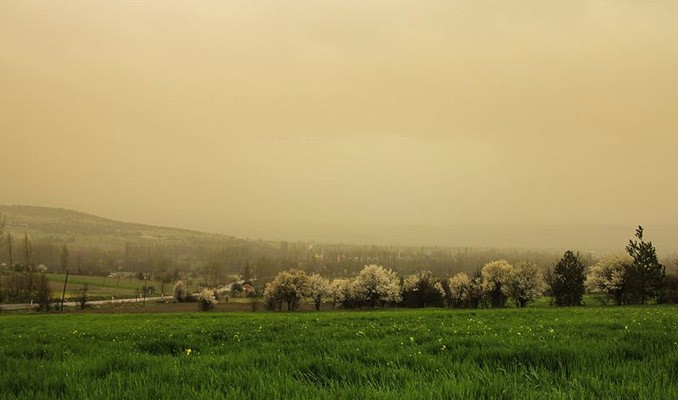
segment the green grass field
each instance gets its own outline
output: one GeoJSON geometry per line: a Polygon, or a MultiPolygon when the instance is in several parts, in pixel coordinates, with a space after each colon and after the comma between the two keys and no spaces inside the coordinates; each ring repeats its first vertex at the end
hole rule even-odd
{"type": "Polygon", "coordinates": [[[0,398],[43,399],[151,399],[286,398],[481,399],[665,399],[678,398],[678,308],[669,306],[632,307],[543,308],[488,310],[396,310],[275,313],[185,313],[114,315],[98,314],[0,315],[0,398]]]}
{"type": "MultiPolygon", "coordinates": [[[[89,297],[93,300],[105,300],[113,298],[133,298],[138,296],[139,292],[144,286],[144,282],[135,278],[107,278],[99,276],[92,276],[71,274],[68,278],[68,282],[66,290],[66,298],[71,299],[75,297],[78,289],[87,284],[89,297]]],[[[52,288],[54,298],[61,298],[65,276],[65,274],[51,274],[46,274],[52,288]]],[[[149,280],[146,287],[152,287],[155,295],[159,296],[162,286],[159,281],[153,281],[149,280]]],[[[164,283],[164,291],[166,295],[171,294],[173,289],[173,285],[169,283],[164,283]]]]}

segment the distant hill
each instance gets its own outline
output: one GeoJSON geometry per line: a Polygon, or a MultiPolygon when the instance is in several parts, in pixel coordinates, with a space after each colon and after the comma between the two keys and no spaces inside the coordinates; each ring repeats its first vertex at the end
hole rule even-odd
{"type": "MultiPolygon", "coordinates": [[[[276,246],[282,241],[332,244],[398,246],[434,246],[454,248],[483,248],[542,250],[558,252],[568,249],[572,249],[600,255],[624,252],[624,246],[633,235],[636,225],[580,225],[572,224],[550,225],[448,225],[434,226],[394,225],[390,226],[368,225],[297,224],[228,224],[231,233],[244,237],[256,237],[265,238],[260,240],[240,239],[230,235],[207,233],[185,229],[121,222],[68,209],[16,205],[12,206],[0,206],[0,210],[8,219],[8,229],[16,234],[28,233],[35,239],[47,239],[53,242],[104,248],[119,248],[126,243],[172,245],[218,245],[247,246],[253,251],[267,251],[276,246]]],[[[674,255],[678,250],[678,225],[644,225],[646,238],[654,243],[659,253],[665,256],[674,255]]]]}
{"type": "Polygon", "coordinates": [[[225,235],[213,234],[177,228],[155,226],[117,221],[68,209],[15,205],[11,206],[0,206],[0,212],[7,217],[7,230],[21,236],[25,231],[34,239],[47,239],[56,243],[66,243],[84,246],[92,246],[104,248],[118,248],[126,243],[141,243],[171,245],[176,244],[217,244],[221,243],[238,244],[246,241],[225,235]]]}

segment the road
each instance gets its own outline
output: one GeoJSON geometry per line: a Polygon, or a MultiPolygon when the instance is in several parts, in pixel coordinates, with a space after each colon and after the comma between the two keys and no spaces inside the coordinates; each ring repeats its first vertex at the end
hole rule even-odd
{"type": "MultiPolygon", "coordinates": [[[[143,298],[128,298],[124,299],[100,300],[87,301],[87,305],[96,305],[133,302],[143,302],[143,298]]],[[[2,311],[32,309],[38,309],[38,303],[29,304],[31,303],[25,303],[23,304],[0,304],[0,310],[2,311]]],[[[164,299],[171,299],[173,296],[166,296],[162,297],[150,297],[146,298],[146,301],[156,301],[164,299]]],[[[73,307],[77,306],[77,302],[65,302],[64,305],[66,307],[73,307]]],[[[52,304],[55,306],[60,305],[60,302],[56,302],[52,304]]]]}

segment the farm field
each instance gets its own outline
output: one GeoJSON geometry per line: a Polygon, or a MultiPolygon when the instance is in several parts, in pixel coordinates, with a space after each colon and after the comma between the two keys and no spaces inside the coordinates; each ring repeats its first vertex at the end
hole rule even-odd
{"type": "Polygon", "coordinates": [[[639,307],[609,307],[478,310],[391,310],[277,313],[234,313],[102,314],[2,315],[0,324],[0,399],[103,398],[133,399],[296,398],[404,398],[629,399],[657,399],[678,398],[678,308],[674,306],[647,306],[639,307]]]}
{"type": "MultiPolygon", "coordinates": [[[[68,283],[66,289],[66,298],[71,299],[75,298],[77,292],[82,286],[87,285],[89,297],[93,300],[105,300],[113,298],[131,298],[138,297],[144,286],[144,282],[135,278],[109,278],[98,276],[91,276],[70,274],[68,278],[68,283]]],[[[65,274],[56,274],[50,273],[46,275],[53,291],[53,297],[60,300],[62,292],[65,274]]],[[[147,283],[147,287],[153,288],[154,295],[159,295],[162,287],[161,282],[149,280],[147,283]]],[[[165,294],[171,294],[173,284],[165,283],[164,288],[165,294]]]]}

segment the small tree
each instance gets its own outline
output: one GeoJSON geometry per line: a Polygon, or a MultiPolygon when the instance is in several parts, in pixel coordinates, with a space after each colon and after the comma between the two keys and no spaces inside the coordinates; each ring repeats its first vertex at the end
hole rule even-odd
{"type": "Polygon", "coordinates": [[[27,233],[25,233],[24,238],[23,244],[24,246],[23,248],[24,252],[23,257],[24,255],[24,264],[27,270],[30,270],[31,261],[33,249],[32,247],[32,243],[27,233]]]}
{"type": "Polygon", "coordinates": [[[626,256],[611,256],[600,261],[591,267],[587,275],[587,285],[590,292],[603,294],[613,299],[617,305],[622,305],[625,301],[628,284],[628,272],[633,266],[633,258],[626,256]]]}
{"type": "Polygon", "coordinates": [[[444,305],[445,297],[445,291],[441,283],[436,279],[430,271],[421,271],[416,274],[408,276],[403,282],[403,291],[402,295],[404,305],[408,307],[419,308],[429,306],[434,306],[438,307],[444,305]]]}
{"type": "Polygon", "coordinates": [[[304,271],[293,269],[280,272],[274,280],[266,284],[264,290],[264,303],[269,310],[282,310],[282,303],[287,303],[287,310],[290,311],[297,309],[303,300],[303,295],[307,290],[307,277],[304,271]]]}
{"type": "Polygon", "coordinates": [[[651,242],[645,242],[643,239],[643,230],[642,226],[638,226],[635,233],[635,237],[639,240],[629,240],[626,250],[633,260],[633,267],[628,272],[628,295],[633,296],[634,302],[645,304],[648,297],[653,297],[657,298],[661,290],[665,276],[665,268],[659,263],[655,248],[651,242]]]}
{"type": "Polygon", "coordinates": [[[387,303],[399,303],[402,299],[402,290],[398,276],[395,272],[382,266],[373,264],[365,266],[360,272],[355,279],[355,288],[359,297],[363,299],[367,305],[373,308],[379,303],[383,308],[387,303]]]}
{"type": "Polygon", "coordinates": [[[86,284],[79,288],[76,294],[76,302],[79,306],[81,310],[84,310],[89,299],[88,292],[88,285],[86,284]]]}
{"type": "Polygon", "coordinates": [[[332,309],[335,309],[339,305],[346,307],[347,303],[352,298],[351,293],[353,290],[353,280],[348,278],[339,278],[333,280],[330,284],[330,295],[333,299],[332,304],[332,309]]]}
{"type": "Polygon", "coordinates": [[[481,280],[479,277],[471,278],[465,273],[459,273],[448,279],[448,282],[450,294],[450,306],[458,308],[477,308],[482,302],[483,293],[481,280]]]}
{"type": "Polygon", "coordinates": [[[252,311],[257,311],[259,304],[256,291],[255,290],[251,290],[246,292],[246,297],[250,299],[250,303],[252,311]]]}
{"type": "Polygon", "coordinates": [[[11,270],[14,266],[13,253],[13,243],[14,239],[12,234],[8,232],[6,236],[6,241],[8,249],[7,250],[8,252],[9,266],[11,270]]]}
{"type": "Polygon", "coordinates": [[[549,293],[553,299],[553,303],[557,306],[575,306],[582,305],[582,299],[585,292],[585,267],[582,261],[580,254],[567,250],[564,254],[560,261],[555,265],[553,271],[548,270],[547,277],[547,281],[549,288],[549,293]]]}
{"type": "Polygon", "coordinates": [[[217,303],[214,291],[210,289],[204,288],[200,293],[198,298],[199,302],[200,310],[203,311],[209,311],[213,309],[217,303]]]}
{"type": "Polygon", "coordinates": [[[187,292],[186,288],[184,283],[181,280],[176,282],[173,289],[173,298],[178,302],[183,302],[186,300],[187,292]]]}
{"type": "Polygon", "coordinates": [[[489,305],[492,307],[505,307],[508,299],[507,288],[513,266],[505,260],[498,260],[486,264],[481,270],[482,282],[482,288],[489,305]]]}
{"type": "Polygon", "coordinates": [[[51,307],[52,295],[53,291],[48,282],[46,275],[42,273],[38,281],[37,300],[40,311],[49,311],[51,307]]]}
{"type": "Polygon", "coordinates": [[[313,274],[308,277],[306,285],[306,295],[311,298],[314,304],[316,311],[319,311],[324,297],[330,296],[330,287],[329,280],[323,277],[318,274],[313,274]]]}
{"type": "Polygon", "coordinates": [[[542,296],[544,289],[544,283],[542,273],[536,264],[527,262],[519,262],[511,270],[507,284],[505,286],[505,291],[508,296],[513,299],[517,307],[523,307],[532,301],[542,296]]]}

